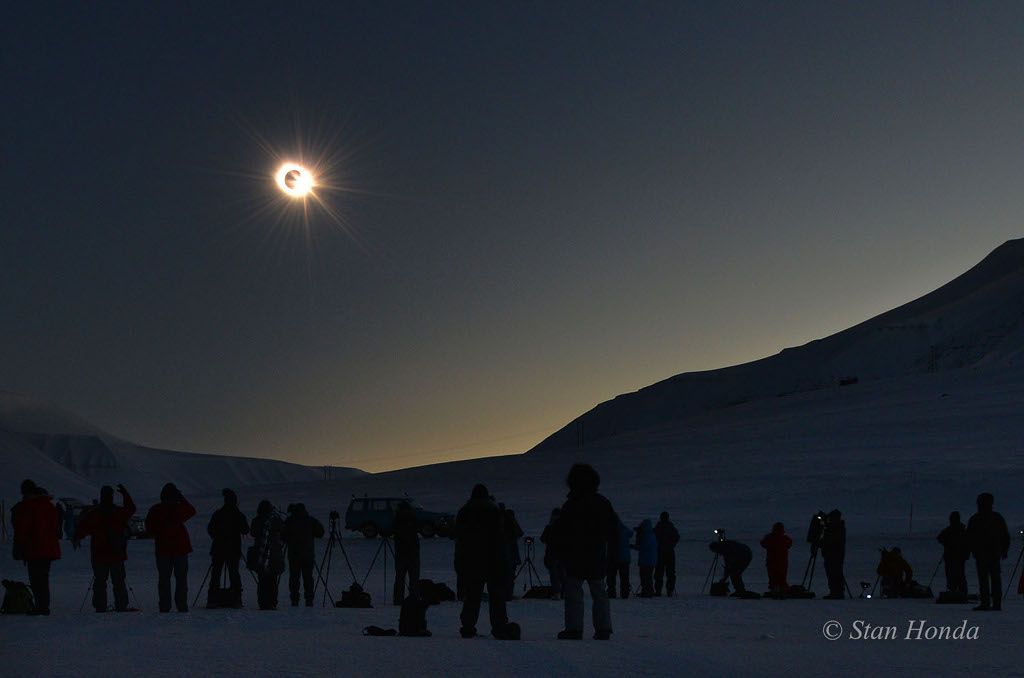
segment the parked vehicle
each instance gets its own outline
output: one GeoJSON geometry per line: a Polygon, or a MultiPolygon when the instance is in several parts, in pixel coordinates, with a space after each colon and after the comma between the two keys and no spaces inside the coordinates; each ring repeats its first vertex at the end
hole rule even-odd
{"type": "Polygon", "coordinates": [[[428,511],[409,497],[365,497],[353,498],[348,506],[345,517],[345,529],[361,532],[366,538],[375,538],[379,534],[390,535],[396,510],[402,501],[409,502],[416,514],[419,532],[425,538],[431,538],[437,535],[449,537],[454,535],[454,518],[452,514],[428,511]]]}

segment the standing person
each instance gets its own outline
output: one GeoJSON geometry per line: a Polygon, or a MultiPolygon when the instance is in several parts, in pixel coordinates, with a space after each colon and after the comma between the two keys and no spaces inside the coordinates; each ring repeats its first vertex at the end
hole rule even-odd
{"type": "Polygon", "coordinates": [[[545,527],[540,538],[541,543],[545,545],[545,549],[543,562],[549,573],[552,591],[552,599],[556,600],[561,599],[565,575],[564,566],[560,552],[560,547],[555,536],[556,530],[555,525],[559,519],[561,512],[559,508],[554,508],[550,515],[549,522],[545,527]]]}
{"type": "Polygon", "coordinates": [[[283,539],[288,551],[289,581],[289,589],[291,605],[296,607],[299,603],[300,585],[301,580],[306,607],[312,607],[315,593],[313,573],[315,561],[315,540],[324,537],[325,531],[321,522],[309,514],[304,504],[298,503],[293,505],[284,524],[283,539]]]}
{"type": "Polygon", "coordinates": [[[60,501],[58,501],[55,506],[58,517],[58,540],[63,540],[65,533],[64,526],[66,511],[64,503],[60,501]]]}
{"type": "Polygon", "coordinates": [[[949,525],[939,533],[937,539],[943,547],[943,561],[948,591],[967,594],[967,582],[965,570],[965,564],[970,555],[970,547],[968,543],[967,528],[962,522],[959,512],[955,511],[949,515],[949,525]]]}
{"type": "Polygon", "coordinates": [[[415,511],[408,501],[401,501],[397,508],[393,524],[393,531],[395,543],[395,580],[393,590],[393,601],[395,605],[401,605],[405,598],[406,579],[408,579],[410,592],[414,592],[420,573],[420,547],[418,529],[418,523],[415,511]]]}
{"type": "Polygon", "coordinates": [[[670,520],[668,512],[662,512],[654,529],[658,547],[657,562],[654,575],[654,594],[660,597],[662,590],[662,584],[664,579],[666,595],[670,597],[674,595],[676,580],[676,567],[675,548],[681,539],[678,531],[670,520]]]}
{"type": "Polygon", "coordinates": [[[214,512],[206,529],[211,539],[211,570],[208,591],[207,607],[211,608],[223,605],[238,608],[242,606],[242,588],[239,565],[242,553],[242,536],[249,534],[249,521],[239,508],[237,494],[228,487],[222,490],[224,505],[214,512]],[[229,599],[226,603],[224,597],[220,592],[221,577],[225,567],[230,581],[229,599]]]}
{"type": "Polygon", "coordinates": [[[594,468],[586,464],[574,464],[565,478],[569,491],[558,525],[560,542],[565,544],[566,581],[564,594],[565,606],[565,629],[558,634],[559,639],[582,640],[584,607],[583,598],[583,581],[587,582],[592,598],[592,613],[595,639],[608,640],[612,633],[610,607],[605,581],[610,557],[618,543],[618,518],[609,500],[599,493],[600,477],[594,468]]]}
{"type": "Polygon", "coordinates": [[[834,509],[826,516],[824,531],[821,540],[821,550],[824,561],[824,566],[830,593],[822,598],[826,599],[845,599],[845,583],[844,566],[846,539],[846,530],[845,523],[838,509],[834,509]]]}
{"type": "Polygon", "coordinates": [[[485,485],[479,484],[473,488],[470,498],[458,513],[456,520],[456,550],[455,569],[462,583],[463,607],[460,617],[461,623],[460,633],[463,638],[475,638],[484,585],[488,589],[489,614],[492,636],[497,639],[519,639],[518,626],[508,621],[506,605],[507,555],[503,513],[493,501],[485,485]]]}
{"type": "Polygon", "coordinates": [[[653,573],[657,562],[658,552],[658,545],[651,521],[646,518],[636,529],[636,543],[634,547],[638,552],[638,562],[641,588],[640,597],[647,598],[654,596],[653,573]]]}
{"type": "Polygon", "coordinates": [[[973,609],[980,611],[991,610],[1000,611],[1001,607],[1002,586],[1001,581],[1000,560],[1007,558],[1011,540],[1005,520],[1002,515],[993,510],[994,498],[991,493],[983,493],[977,496],[977,512],[970,519],[967,526],[968,543],[975,558],[979,581],[980,605],[973,609]]]}
{"type": "Polygon", "coordinates": [[[723,558],[723,575],[719,581],[724,582],[728,580],[732,583],[734,590],[733,596],[745,593],[746,589],[742,578],[742,574],[752,561],[752,553],[749,547],[737,541],[721,539],[710,543],[709,549],[723,558]]]}
{"type": "Polygon", "coordinates": [[[279,577],[284,571],[284,561],[282,537],[283,523],[270,501],[263,499],[258,506],[257,513],[252,522],[251,531],[254,543],[246,564],[257,576],[257,594],[259,610],[273,610],[277,609],[279,577]]]}
{"type": "Polygon", "coordinates": [[[617,526],[617,542],[614,548],[609,551],[608,558],[607,589],[609,598],[616,598],[616,580],[618,579],[619,588],[618,593],[622,599],[628,599],[631,590],[630,577],[631,551],[631,540],[634,533],[616,516],[617,526]]]}
{"type": "Polygon", "coordinates": [[[519,540],[525,535],[516,518],[514,511],[499,504],[503,512],[503,521],[505,540],[506,562],[506,600],[514,599],[515,578],[522,561],[519,546],[519,540]]]}
{"type": "Polygon", "coordinates": [[[158,576],[159,608],[162,613],[171,611],[171,581],[172,573],[175,580],[174,593],[174,604],[178,612],[188,612],[188,554],[193,551],[185,523],[196,514],[196,510],[184,497],[179,489],[172,483],[168,483],[161,489],[160,502],[149,509],[145,522],[147,531],[154,539],[158,576]]]}
{"type": "Polygon", "coordinates": [[[121,612],[129,610],[129,599],[126,582],[127,536],[129,521],[136,511],[136,506],[124,485],[117,485],[117,491],[122,495],[122,506],[114,505],[114,489],[107,485],[101,488],[99,504],[85,513],[79,522],[73,543],[74,549],[78,548],[82,539],[91,537],[90,549],[93,572],[93,606],[96,612],[107,613],[107,578],[111,581],[115,610],[121,612]]]}
{"type": "Polygon", "coordinates": [[[786,534],[783,523],[777,521],[773,526],[771,532],[763,537],[759,544],[766,550],[766,566],[769,582],[769,589],[772,595],[779,598],[784,597],[789,588],[787,580],[788,568],[788,555],[793,542],[791,538],[786,534]]]}
{"type": "Polygon", "coordinates": [[[52,562],[61,558],[61,552],[58,537],[57,512],[47,491],[39,487],[29,478],[21,483],[22,500],[11,508],[14,536],[14,557],[24,561],[28,570],[29,584],[32,589],[35,605],[30,615],[50,615],[50,593],[49,578],[52,562]]]}

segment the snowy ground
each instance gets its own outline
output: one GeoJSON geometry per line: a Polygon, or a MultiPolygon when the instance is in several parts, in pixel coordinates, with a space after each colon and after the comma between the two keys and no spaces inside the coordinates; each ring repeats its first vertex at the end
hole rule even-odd
{"type": "MultiPolygon", "coordinates": [[[[1016,530],[1024,521],[1024,424],[1019,415],[1024,399],[1024,368],[990,368],[894,380],[753,402],[655,430],[632,434],[578,452],[497,458],[360,477],[240,489],[241,506],[249,515],[263,496],[280,506],[302,500],[323,520],[331,508],[344,512],[351,494],[411,494],[430,509],[455,511],[480,480],[517,511],[527,534],[539,534],[550,508],[562,502],[564,473],[573,461],[586,458],[603,474],[602,488],[630,526],[667,508],[684,536],[678,550],[681,597],[613,602],[614,637],[610,643],[555,641],[562,624],[559,602],[522,600],[510,604],[510,616],[524,627],[522,643],[458,637],[458,605],[444,604],[429,611],[430,639],[365,638],[359,632],[366,625],[397,627],[397,608],[385,604],[384,575],[378,567],[367,582],[378,608],[367,610],[285,608],[276,612],[255,611],[253,585],[246,592],[246,611],[194,610],[189,615],[157,615],[151,543],[132,542],[128,576],[143,612],[126,616],[79,612],[90,578],[87,551],[70,552],[53,568],[54,615],[44,619],[0,617],[2,675],[87,675],[211,673],[229,675],[353,673],[357,675],[597,674],[820,675],[889,673],[938,675],[990,671],[1003,675],[1024,672],[1024,646],[1018,641],[1024,602],[1014,594],[1001,614],[972,612],[965,606],[939,606],[927,600],[749,601],[714,599],[698,595],[711,560],[706,544],[716,526],[754,547],[755,559],[746,581],[756,591],[767,586],[762,556],[755,542],[777,519],[785,522],[797,543],[791,557],[791,580],[799,581],[808,555],[801,540],[812,512],[841,507],[849,529],[847,577],[856,594],[861,580],[873,582],[878,546],[901,545],[921,582],[929,581],[940,554],[934,538],[954,508],[969,516],[978,491],[993,491],[1016,539],[1003,575],[1007,577],[1022,544],[1016,530]],[[855,621],[896,626],[902,639],[909,619],[944,625],[978,624],[979,639],[959,641],[827,641],[822,634],[826,621],[837,620],[850,632],[855,621]]],[[[201,513],[190,525],[195,545],[190,577],[193,596],[209,564],[205,524],[220,497],[191,496],[201,513]]],[[[454,585],[450,540],[423,541],[424,576],[454,585]]],[[[346,533],[343,541],[361,578],[377,544],[346,533]]],[[[0,576],[25,580],[24,570],[2,545],[0,576]]],[[[332,581],[335,592],[349,583],[336,559],[332,581]]],[[[819,568],[814,587],[821,595],[824,575],[819,568]]],[[[942,589],[941,571],[933,588],[942,589]]],[[[144,508],[152,498],[137,497],[144,508]]]]}

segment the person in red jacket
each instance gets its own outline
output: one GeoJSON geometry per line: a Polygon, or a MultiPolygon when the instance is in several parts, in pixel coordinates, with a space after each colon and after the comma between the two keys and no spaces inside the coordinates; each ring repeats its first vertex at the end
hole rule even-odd
{"type": "Polygon", "coordinates": [[[122,506],[114,505],[114,489],[107,485],[101,488],[99,504],[85,513],[80,520],[72,543],[77,550],[83,537],[91,536],[91,561],[94,575],[93,588],[93,606],[97,612],[107,612],[107,580],[109,576],[113,592],[115,608],[119,612],[129,610],[129,603],[126,581],[125,562],[127,558],[127,534],[129,521],[136,511],[136,506],[123,485],[118,485],[117,490],[122,496],[122,506]]]}
{"type": "Polygon", "coordinates": [[[15,558],[23,560],[27,566],[29,581],[36,606],[29,614],[50,615],[50,596],[49,577],[52,561],[60,559],[58,513],[47,491],[37,486],[32,480],[26,479],[21,484],[23,499],[12,508],[15,558]]]}
{"type": "Polygon", "coordinates": [[[179,612],[188,612],[187,598],[188,592],[187,576],[188,570],[188,555],[192,549],[185,522],[195,515],[196,511],[173,483],[167,483],[163,488],[160,495],[161,501],[149,510],[145,522],[147,531],[154,539],[158,573],[159,608],[161,612],[169,612],[171,608],[171,575],[175,577],[174,604],[179,612]]]}
{"type": "Polygon", "coordinates": [[[761,540],[760,544],[766,551],[766,563],[769,580],[769,589],[773,595],[783,597],[788,590],[787,576],[788,570],[788,552],[792,545],[792,539],[785,532],[784,526],[780,521],[773,525],[772,531],[761,540]]]}

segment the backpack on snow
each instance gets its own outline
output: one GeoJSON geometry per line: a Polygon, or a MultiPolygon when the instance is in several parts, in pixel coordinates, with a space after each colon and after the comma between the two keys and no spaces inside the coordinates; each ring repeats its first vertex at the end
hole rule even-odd
{"type": "Polygon", "coordinates": [[[29,586],[21,582],[17,582],[3,579],[2,584],[5,590],[2,604],[0,604],[0,613],[7,614],[27,614],[33,610],[35,606],[33,595],[29,586]]]}
{"type": "Polygon", "coordinates": [[[341,599],[335,603],[336,607],[341,608],[372,608],[372,601],[369,593],[363,590],[359,583],[353,582],[349,589],[342,591],[341,599]]]}
{"type": "Polygon", "coordinates": [[[426,616],[426,611],[431,604],[415,594],[410,594],[402,603],[400,611],[399,626],[399,635],[404,636],[426,637],[432,635],[427,627],[426,616]]]}

